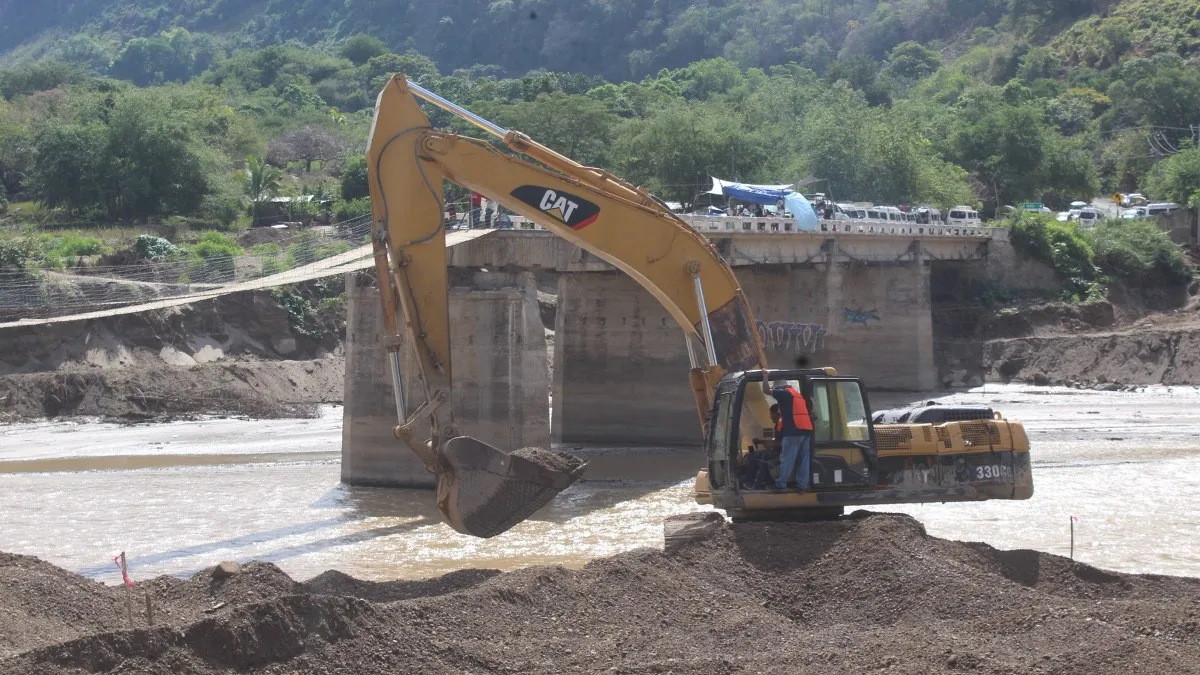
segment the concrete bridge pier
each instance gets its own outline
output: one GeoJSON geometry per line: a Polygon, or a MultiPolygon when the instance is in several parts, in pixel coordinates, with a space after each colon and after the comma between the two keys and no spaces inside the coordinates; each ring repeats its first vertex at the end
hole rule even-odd
{"type": "MultiPolygon", "coordinates": [[[[450,282],[451,359],[453,368],[455,421],[460,431],[508,451],[534,445],[546,447],[549,441],[547,346],[538,308],[533,272],[481,271],[452,268],[450,282]]],[[[432,487],[434,479],[405,445],[392,437],[392,428],[397,424],[392,387],[384,345],[382,310],[372,274],[347,274],[348,315],[342,456],[342,481],[350,484],[398,487],[432,487]]],[[[402,349],[407,403],[410,412],[424,401],[414,359],[406,344],[402,349]]],[[[427,429],[418,430],[422,438],[427,429]]]]}
{"type": "MultiPolygon", "coordinates": [[[[687,382],[688,362],[682,331],[656,301],[627,276],[614,271],[560,273],[553,390],[555,440],[564,444],[659,445],[700,445],[698,417],[687,382]]],[[[861,377],[869,388],[917,391],[936,387],[930,290],[930,269],[919,246],[902,259],[887,263],[854,261],[830,241],[823,259],[805,264],[772,264],[738,268],[738,278],[752,306],[770,366],[792,368],[799,356],[807,357],[810,367],[833,366],[843,375],[861,377]]]]}

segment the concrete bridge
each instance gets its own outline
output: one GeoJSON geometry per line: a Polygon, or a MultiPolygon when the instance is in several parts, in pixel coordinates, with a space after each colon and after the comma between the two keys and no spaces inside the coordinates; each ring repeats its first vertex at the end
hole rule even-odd
{"type": "MultiPolygon", "coordinates": [[[[689,363],[680,328],[644,289],[602,260],[547,232],[517,228],[461,242],[449,250],[456,424],[464,432],[506,449],[550,443],[646,446],[700,445],[699,426],[687,378],[689,363]],[[538,290],[558,296],[552,334],[537,303],[538,290]]],[[[940,264],[961,268],[979,267],[1000,251],[1011,258],[1006,229],[827,222],[819,232],[791,232],[790,221],[748,218],[706,218],[693,221],[734,267],[754,310],[770,363],[786,367],[803,354],[815,365],[831,365],[844,374],[862,377],[872,389],[931,390],[937,385],[931,305],[931,269],[940,264]]],[[[380,303],[369,273],[348,274],[348,321],[342,477],[348,483],[415,486],[431,484],[430,475],[390,433],[397,421],[382,342],[380,303]]],[[[415,381],[406,388],[410,410],[421,402],[415,381]]],[[[647,241],[649,251],[670,242],[647,241]]],[[[416,373],[410,356],[405,372],[416,373]]]]}

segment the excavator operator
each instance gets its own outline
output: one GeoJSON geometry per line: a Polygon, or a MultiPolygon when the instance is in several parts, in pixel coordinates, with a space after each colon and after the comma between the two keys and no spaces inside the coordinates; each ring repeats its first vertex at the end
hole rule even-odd
{"type": "Polygon", "coordinates": [[[741,484],[744,489],[755,490],[765,490],[771,483],[771,477],[770,473],[772,466],[778,465],[780,450],[779,446],[782,421],[778,405],[771,405],[769,413],[773,424],[773,435],[769,438],[754,438],[754,443],[743,457],[741,464],[741,484]]]}
{"type": "Polygon", "coordinates": [[[780,424],[778,434],[780,439],[781,451],[780,471],[775,484],[775,489],[782,491],[788,490],[788,484],[794,471],[797,491],[804,492],[808,490],[810,475],[814,424],[811,412],[812,408],[810,399],[786,381],[776,381],[775,386],[768,392],[776,400],[780,413],[780,424]]]}

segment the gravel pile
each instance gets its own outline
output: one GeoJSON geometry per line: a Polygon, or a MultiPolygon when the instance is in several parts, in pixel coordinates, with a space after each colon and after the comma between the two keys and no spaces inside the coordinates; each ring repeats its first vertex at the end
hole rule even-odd
{"type": "Polygon", "coordinates": [[[189,580],[159,579],[147,583],[163,617],[157,627],[125,631],[121,588],[104,587],[30,558],[0,557],[0,672],[11,674],[105,672],[138,673],[594,672],[603,673],[931,673],[1129,673],[1195,672],[1200,661],[1200,579],[1113,574],[1051,555],[933,539],[909,516],[860,513],[837,521],[814,523],[749,523],[709,528],[699,539],[660,550],[645,549],[593,562],[580,570],[541,566],[507,573],[469,569],[424,582],[363,582],[333,571],[297,584],[272,565],[250,564],[228,578],[207,570],[189,580]]]}

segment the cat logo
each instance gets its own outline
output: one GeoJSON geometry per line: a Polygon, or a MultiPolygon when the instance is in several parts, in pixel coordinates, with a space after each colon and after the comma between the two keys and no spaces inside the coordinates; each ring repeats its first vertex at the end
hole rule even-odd
{"type": "Polygon", "coordinates": [[[524,185],[512,190],[511,195],[524,203],[534,207],[554,220],[575,230],[579,230],[595,222],[601,209],[595,204],[567,192],[534,185],[524,185]]]}

